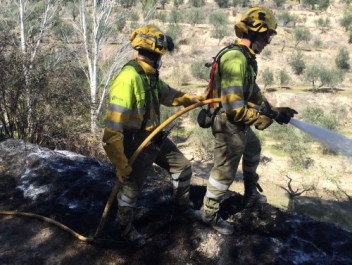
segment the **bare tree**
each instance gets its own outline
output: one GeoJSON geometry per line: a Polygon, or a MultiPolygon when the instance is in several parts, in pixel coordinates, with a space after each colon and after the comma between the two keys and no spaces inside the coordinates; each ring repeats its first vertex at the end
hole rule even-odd
{"type": "MultiPolygon", "coordinates": [[[[78,21],[73,21],[74,30],[79,39],[78,43],[81,45],[84,55],[81,54],[76,42],[69,36],[64,36],[64,40],[66,45],[71,51],[81,66],[87,78],[90,89],[90,104],[91,108],[90,113],[91,132],[94,133],[96,130],[96,123],[98,115],[102,108],[105,97],[106,97],[110,82],[116,72],[127,60],[130,55],[130,50],[128,38],[123,35],[126,40],[118,45],[114,52],[109,54],[109,58],[105,59],[101,57],[101,50],[111,36],[118,35],[114,28],[114,21],[112,16],[112,12],[116,5],[116,1],[112,0],[94,0],[88,1],[84,0],[80,0],[79,5],[79,11],[80,13],[78,21]]],[[[151,17],[156,8],[154,4],[145,11],[145,21],[151,17]]]]}
{"type": "Polygon", "coordinates": [[[292,199],[299,196],[305,192],[314,190],[314,186],[313,185],[308,187],[303,187],[302,191],[301,189],[300,191],[298,188],[295,190],[294,191],[291,185],[292,181],[292,178],[291,178],[286,175],[286,176],[289,180],[287,184],[288,186],[287,188],[283,186],[280,185],[279,187],[285,190],[288,194],[290,199],[292,199]]]}

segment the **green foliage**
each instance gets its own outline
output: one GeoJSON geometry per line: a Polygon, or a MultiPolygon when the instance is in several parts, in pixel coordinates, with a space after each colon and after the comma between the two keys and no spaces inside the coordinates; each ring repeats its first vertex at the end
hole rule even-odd
{"type": "Polygon", "coordinates": [[[209,75],[210,69],[205,66],[206,61],[201,61],[203,62],[193,62],[191,65],[191,72],[193,76],[200,79],[208,81],[207,80],[209,79],[209,75]]]}
{"type": "Polygon", "coordinates": [[[294,20],[294,15],[290,15],[292,14],[288,11],[284,11],[280,13],[277,16],[278,22],[281,23],[282,26],[288,26],[288,24],[293,22],[294,20]]]}
{"type": "Polygon", "coordinates": [[[194,7],[201,7],[205,5],[205,0],[189,0],[189,4],[194,7]]]}
{"type": "Polygon", "coordinates": [[[130,8],[134,7],[137,3],[137,0],[118,0],[117,2],[122,6],[125,8],[130,8]]]}
{"type": "Polygon", "coordinates": [[[293,128],[289,126],[280,125],[275,123],[269,128],[270,134],[274,136],[275,142],[274,148],[285,153],[286,155],[290,157],[290,165],[296,170],[303,170],[307,168],[307,161],[309,158],[307,157],[308,151],[308,147],[304,141],[303,136],[298,130],[293,128]]]}
{"type": "Polygon", "coordinates": [[[315,38],[313,42],[313,47],[318,48],[322,47],[323,43],[320,38],[315,38]]]}
{"type": "Polygon", "coordinates": [[[193,25],[203,23],[205,20],[205,15],[204,11],[200,8],[190,8],[187,15],[187,21],[188,21],[193,25]]]}
{"type": "Polygon", "coordinates": [[[264,89],[269,85],[273,83],[274,79],[274,77],[273,73],[269,68],[265,68],[263,72],[262,73],[262,77],[264,84],[264,89]]]}
{"type": "Polygon", "coordinates": [[[301,28],[295,28],[293,32],[294,36],[295,43],[295,47],[297,47],[299,43],[303,42],[301,41],[309,42],[309,41],[311,38],[311,33],[308,28],[303,28],[299,27],[301,28]]]}
{"type": "Polygon", "coordinates": [[[350,60],[349,53],[347,49],[343,47],[344,48],[340,48],[338,53],[335,59],[335,63],[336,65],[339,69],[348,70],[350,69],[350,65],[349,60],[350,60]]]}
{"type": "Polygon", "coordinates": [[[352,24],[352,14],[348,12],[346,12],[343,17],[340,21],[340,25],[344,28],[345,28],[346,31],[348,31],[352,24]]]}
{"type": "Polygon", "coordinates": [[[122,12],[118,12],[115,17],[115,21],[114,25],[115,25],[117,31],[121,31],[125,28],[126,22],[126,17],[124,13],[122,12]]]}
{"type": "Polygon", "coordinates": [[[313,64],[315,65],[309,65],[306,70],[304,74],[304,78],[308,81],[312,83],[312,86],[314,92],[317,86],[318,81],[319,81],[321,76],[322,70],[321,66],[319,65],[313,64]]]}
{"type": "Polygon", "coordinates": [[[245,0],[232,0],[234,8],[235,7],[237,6],[246,7],[247,4],[249,4],[249,1],[245,0]]]}
{"type": "Polygon", "coordinates": [[[315,9],[315,5],[319,3],[319,0],[302,0],[302,3],[305,5],[311,6],[312,11],[313,10],[315,9]]]}
{"type": "Polygon", "coordinates": [[[162,9],[165,9],[165,5],[167,4],[169,0],[159,0],[160,6],[161,4],[162,9]]]}
{"type": "Polygon", "coordinates": [[[340,125],[339,118],[338,113],[339,115],[339,110],[337,109],[336,108],[329,112],[323,110],[322,108],[318,107],[312,107],[308,106],[302,113],[302,119],[306,121],[321,127],[336,131],[339,129],[340,125]]]}
{"type": "Polygon", "coordinates": [[[220,42],[222,38],[223,38],[229,34],[228,23],[229,23],[228,18],[228,17],[224,11],[220,10],[216,10],[212,12],[211,13],[209,17],[209,21],[212,25],[214,29],[213,34],[214,37],[219,39],[219,43],[220,42]]]}
{"type": "Polygon", "coordinates": [[[229,0],[215,0],[215,1],[218,5],[220,8],[228,8],[229,6],[229,0]]]}
{"type": "Polygon", "coordinates": [[[315,25],[316,23],[317,27],[319,27],[322,33],[325,33],[326,32],[328,28],[330,28],[331,21],[329,17],[324,18],[320,17],[319,19],[315,20],[315,25]]]}
{"type": "Polygon", "coordinates": [[[305,69],[305,64],[303,56],[303,52],[300,50],[295,50],[292,54],[290,58],[289,57],[289,62],[288,62],[291,67],[296,75],[298,75],[302,74],[304,69],[305,69]]]}
{"type": "Polygon", "coordinates": [[[180,23],[182,19],[182,14],[178,9],[174,7],[171,11],[169,15],[169,22],[172,23],[180,23]]]}
{"type": "Polygon", "coordinates": [[[328,9],[326,8],[328,8],[330,4],[330,0],[319,0],[318,2],[318,6],[319,10],[323,10],[324,11],[328,9]]]}
{"type": "Polygon", "coordinates": [[[348,34],[349,40],[348,38],[348,43],[352,43],[352,27],[351,27],[348,32],[348,34]]]}
{"type": "Polygon", "coordinates": [[[332,89],[336,88],[337,84],[339,84],[343,79],[343,73],[340,71],[333,69],[329,69],[322,65],[313,64],[313,65],[308,66],[305,72],[304,76],[306,80],[311,82],[312,86],[313,92],[317,92],[316,89],[320,87],[326,86],[332,89]]]}
{"type": "Polygon", "coordinates": [[[289,75],[285,69],[284,69],[280,70],[280,71],[278,75],[278,80],[280,84],[280,88],[281,87],[287,84],[291,79],[289,75]]]}
{"type": "Polygon", "coordinates": [[[174,2],[174,7],[176,7],[176,8],[183,4],[184,2],[184,0],[174,0],[173,4],[174,2]]]}
{"type": "Polygon", "coordinates": [[[53,53],[38,54],[35,60],[32,62],[18,52],[17,48],[10,43],[6,44],[1,38],[1,46],[6,47],[6,52],[0,49],[0,89],[1,93],[0,102],[0,119],[6,127],[5,130],[7,135],[23,139],[30,142],[53,148],[65,148],[69,145],[70,139],[74,138],[81,132],[89,131],[89,104],[87,91],[81,89],[84,78],[85,79],[84,75],[78,66],[71,63],[71,54],[60,53],[61,60],[58,60],[57,52],[53,53]]]}
{"type": "Polygon", "coordinates": [[[178,24],[169,24],[166,31],[166,35],[170,36],[173,40],[176,45],[180,39],[182,35],[182,29],[180,25],[178,24]]]}
{"type": "Polygon", "coordinates": [[[286,0],[273,0],[274,4],[275,2],[276,7],[281,7],[285,4],[286,0]]]}
{"type": "Polygon", "coordinates": [[[159,11],[160,12],[156,12],[155,15],[155,19],[159,20],[160,22],[165,23],[167,21],[167,17],[165,12],[159,11]]]}

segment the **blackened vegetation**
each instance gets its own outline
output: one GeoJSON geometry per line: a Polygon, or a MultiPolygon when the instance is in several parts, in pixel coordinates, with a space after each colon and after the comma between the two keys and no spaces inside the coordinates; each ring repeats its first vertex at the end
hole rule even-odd
{"type": "MultiPolygon", "coordinates": [[[[133,249],[120,238],[116,219],[116,207],[115,203],[100,237],[94,245],[84,244],[62,230],[39,220],[20,217],[0,216],[0,264],[154,264],[298,264],[352,264],[352,234],[333,225],[318,222],[304,216],[287,213],[267,204],[247,209],[242,209],[242,195],[230,192],[221,207],[221,215],[235,225],[235,233],[230,236],[221,236],[202,223],[177,220],[173,210],[170,179],[153,171],[150,175],[139,201],[136,216],[136,225],[147,239],[147,245],[141,249],[133,249]]],[[[94,233],[115,179],[113,167],[98,160],[56,152],[19,141],[9,139],[0,142],[0,210],[14,210],[32,212],[50,217],[87,236],[94,233]]],[[[191,198],[197,208],[201,206],[205,190],[205,186],[192,186],[191,198]]]]}

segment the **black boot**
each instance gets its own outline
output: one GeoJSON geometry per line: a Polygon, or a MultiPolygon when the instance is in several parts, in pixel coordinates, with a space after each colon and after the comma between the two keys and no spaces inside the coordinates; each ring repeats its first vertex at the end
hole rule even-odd
{"type": "Polygon", "coordinates": [[[267,203],[267,199],[265,195],[260,194],[257,189],[257,183],[255,182],[245,181],[244,185],[245,187],[244,197],[243,200],[243,204],[245,208],[249,208],[255,205],[255,204],[266,203],[267,203]]]}
{"type": "Polygon", "coordinates": [[[120,228],[121,230],[121,234],[123,238],[135,247],[139,247],[138,248],[143,246],[147,243],[146,242],[143,236],[137,231],[133,225],[122,226],[121,224],[120,228]]]}
{"type": "Polygon", "coordinates": [[[220,233],[225,235],[229,235],[233,233],[234,231],[234,226],[229,223],[221,218],[221,217],[218,213],[214,215],[208,215],[204,210],[202,213],[202,221],[207,224],[220,233]]]}

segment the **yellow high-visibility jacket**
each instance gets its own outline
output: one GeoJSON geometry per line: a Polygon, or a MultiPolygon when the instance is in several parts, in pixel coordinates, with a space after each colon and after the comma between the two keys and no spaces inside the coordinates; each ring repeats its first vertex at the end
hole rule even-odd
{"type": "Polygon", "coordinates": [[[136,59],[135,61],[141,66],[145,73],[144,77],[146,80],[143,80],[143,76],[137,72],[134,66],[128,64],[124,66],[120,72],[113,81],[110,89],[109,98],[109,106],[105,123],[106,128],[122,132],[125,130],[140,130],[145,116],[147,107],[146,104],[146,90],[151,88],[151,101],[149,105],[150,114],[147,117],[144,130],[151,131],[157,127],[160,123],[160,115],[159,110],[160,104],[167,106],[175,106],[184,105],[185,101],[183,100],[187,94],[176,90],[172,88],[160,79],[157,79],[156,85],[150,85],[150,83],[154,81],[153,76],[156,72],[156,70],[144,62],[136,59]],[[149,82],[149,85],[145,85],[145,81],[149,82]]]}
{"type": "Polygon", "coordinates": [[[255,62],[255,53],[251,50],[242,44],[240,40],[236,40],[235,45],[240,46],[242,49],[230,49],[221,56],[220,61],[215,73],[214,86],[214,97],[221,97],[221,102],[224,109],[227,113],[234,117],[234,122],[243,122],[250,125],[258,118],[258,111],[253,108],[249,108],[246,103],[251,102],[261,106],[263,103],[264,98],[256,82],[257,69],[250,63],[249,58],[255,62]],[[245,56],[244,52],[248,53],[245,56]]]}

